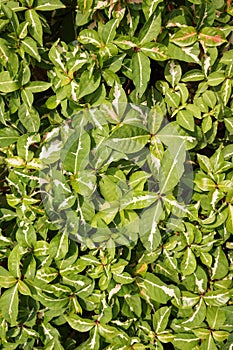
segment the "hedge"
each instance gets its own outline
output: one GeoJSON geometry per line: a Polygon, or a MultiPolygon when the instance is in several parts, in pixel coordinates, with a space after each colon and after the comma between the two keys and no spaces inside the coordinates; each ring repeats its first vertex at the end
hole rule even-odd
{"type": "Polygon", "coordinates": [[[0,318],[0,348],[32,350],[141,350],[145,349],[230,350],[233,345],[233,124],[232,80],[233,74],[233,7],[230,0],[121,0],[20,0],[16,1],[0,0],[0,318]]]}

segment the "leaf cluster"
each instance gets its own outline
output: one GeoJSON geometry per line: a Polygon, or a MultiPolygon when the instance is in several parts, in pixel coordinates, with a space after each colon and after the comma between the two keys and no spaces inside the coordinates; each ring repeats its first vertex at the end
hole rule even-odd
{"type": "Polygon", "coordinates": [[[0,349],[91,350],[141,350],[146,349],[231,350],[233,341],[233,242],[233,131],[232,102],[233,70],[232,24],[233,8],[230,1],[218,0],[144,0],[88,0],[0,0],[0,292],[0,349]]]}

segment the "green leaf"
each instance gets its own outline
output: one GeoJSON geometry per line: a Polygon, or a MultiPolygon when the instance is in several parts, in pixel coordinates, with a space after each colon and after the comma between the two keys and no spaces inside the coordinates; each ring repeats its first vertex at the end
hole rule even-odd
{"type": "Polygon", "coordinates": [[[86,70],[86,71],[83,72],[80,78],[79,88],[79,92],[77,98],[79,98],[79,99],[96,91],[100,84],[101,78],[101,77],[98,71],[96,71],[93,73],[90,72],[86,70]]]}
{"type": "Polygon", "coordinates": [[[217,291],[212,291],[205,293],[204,298],[205,301],[207,305],[214,306],[225,306],[225,305],[228,301],[232,295],[233,291],[231,290],[226,291],[216,290],[217,291]]]}
{"type": "Polygon", "coordinates": [[[43,34],[42,25],[39,17],[35,9],[30,9],[25,12],[25,19],[29,24],[28,28],[31,35],[42,47],[43,44],[43,34]]]}
{"type": "MultiPolygon", "coordinates": [[[[96,175],[88,170],[80,170],[74,178],[72,176],[71,180],[71,184],[74,190],[78,193],[84,196],[90,196],[94,191],[96,187],[96,175]]],[[[101,194],[103,194],[103,191],[101,191],[101,194]]],[[[112,189],[112,187],[110,191],[114,190],[112,189]]],[[[109,187],[108,190],[109,192],[109,187]]]]}
{"type": "Polygon", "coordinates": [[[93,350],[99,350],[100,346],[100,335],[98,333],[98,328],[97,326],[90,330],[90,336],[87,341],[83,342],[82,343],[81,345],[76,348],[76,350],[84,350],[88,349],[93,350]]]}
{"type": "MultiPolygon", "coordinates": [[[[174,144],[177,147],[181,147],[181,144],[184,143],[183,149],[187,150],[192,148],[195,147],[196,143],[196,139],[194,137],[190,136],[184,131],[182,130],[176,122],[171,122],[164,127],[157,133],[157,137],[166,145],[172,148],[169,148],[169,150],[174,148],[174,144]]],[[[182,148],[180,148],[181,152],[182,148]]],[[[182,154],[183,152],[179,153],[182,154]]]]}
{"type": "Polygon", "coordinates": [[[216,185],[212,179],[206,176],[202,173],[195,175],[195,179],[194,181],[198,187],[199,188],[203,191],[207,191],[214,190],[216,187],[216,185]]]}
{"type": "Polygon", "coordinates": [[[212,306],[207,308],[207,312],[206,317],[209,327],[214,330],[219,330],[217,329],[222,328],[226,319],[226,317],[225,313],[221,308],[212,306]]]}
{"type": "Polygon", "coordinates": [[[139,233],[140,239],[144,247],[149,251],[154,251],[159,245],[161,241],[161,236],[160,231],[158,226],[159,220],[161,220],[163,216],[164,210],[163,206],[160,200],[157,203],[153,205],[149,208],[144,210],[140,218],[139,225],[139,233]]]}
{"type": "Polygon", "coordinates": [[[182,72],[180,65],[176,62],[172,60],[169,60],[169,61],[166,65],[164,72],[165,77],[168,82],[170,83],[173,88],[178,84],[181,78],[182,72]]]}
{"type": "MultiPolygon", "coordinates": [[[[2,208],[0,210],[0,221],[10,221],[18,216],[17,215],[15,212],[14,212],[8,209],[2,208]]],[[[1,234],[0,236],[1,238],[1,234]]]]}
{"type": "Polygon", "coordinates": [[[107,325],[103,324],[99,323],[101,324],[98,324],[98,331],[101,336],[109,342],[112,343],[116,343],[128,340],[125,334],[122,330],[120,332],[117,328],[107,325]]]}
{"type": "Polygon", "coordinates": [[[216,346],[212,336],[210,332],[209,335],[207,339],[205,339],[200,348],[200,350],[217,350],[217,346],[216,346]]]}
{"type": "Polygon", "coordinates": [[[106,146],[119,151],[124,152],[128,154],[137,152],[143,149],[146,145],[148,141],[150,136],[146,130],[142,128],[125,124],[122,124],[112,133],[106,142],[106,146]]]}
{"type": "Polygon", "coordinates": [[[19,89],[19,84],[17,79],[15,79],[11,78],[10,73],[7,71],[3,71],[1,72],[0,73],[0,92],[7,93],[9,93],[15,91],[19,89]]]}
{"type": "Polygon", "coordinates": [[[155,12],[146,22],[142,28],[139,33],[138,40],[139,38],[139,44],[142,45],[151,41],[157,37],[160,31],[161,25],[161,13],[159,12],[160,13],[155,12]]]}
{"type": "Polygon", "coordinates": [[[91,142],[89,134],[87,132],[83,132],[80,136],[80,134],[73,133],[63,147],[61,151],[61,157],[63,164],[63,166],[65,170],[71,172],[76,176],[80,170],[84,170],[87,165],[89,162],[90,142],[91,142]]]}
{"type": "Polygon", "coordinates": [[[212,279],[221,279],[227,275],[229,268],[228,261],[221,247],[217,247],[213,254],[214,258],[215,257],[214,261],[214,265],[212,269],[212,279]]]}
{"type": "Polygon", "coordinates": [[[131,40],[134,40],[128,36],[124,35],[121,36],[117,37],[118,38],[114,40],[114,43],[123,50],[126,50],[131,49],[137,47],[137,44],[131,40]]]}
{"type": "Polygon", "coordinates": [[[9,288],[15,285],[17,281],[17,279],[13,276],[12,276],[10,272],[9,272],[1,266],[0,267],[0,287],[7,288],[9,288]]]}
{"type": "Polygon", "coordinates": [[[18,283],[18,288],[19,292],[23,295],[26,295],[31,296],[31,292],[29,287],[28,287],[26,283],[21,280],[19,280],[18,283]]]}
{"type": "Polygon", "coordinates": [[[171,41],[172,42],[179,46],[183,47],[184,46],[190,46],[194,44],[197,40],[197,33],[194,27],[190,26],[188,26],[178,30],[172,38],[171,41]]]}
{"type": "Polygon", "coordinates": [[[205,320],[206,316],[206,306],[204,301],[202,297],[199,302],[195,307],[193,311],[194,311],[192,315],[186,320],[181,323],[184,326],[190,328],[195,328],[201,325],[201,323],[205,320]]]}
{"type": "Polygon", "coordinates": [[[194,70],[190,70],[183,75],[181,80],[184,82],[188,82],[187,83],[195,81],[200,81],[204,80],[205,77],[202,71],[198,69],[192,69],[194,70]]]}
{"type": "Polygon", "coordinates": [[[82,318],[74,314],[73,315],[67,316],[65,316],[66,321],[68,322],[71,327],[79,332],[87,332],[89,331],[95,326],[95,322],[91,320],[82,318]]]}
{"type": "Polygon", "coordinates": [[[114,280],[118,283],[123,284],[129,284],[134,282],[134,278],[133,278],[126,272],[124,272],[120,274],[114,273],[113,276],[114,280]]]}
{"type": "Polygon", "coordinates": [[[38,113],[33,107],[30,109],[24,104],[19,107],[18,114],[19,119],[28,132],[37,132],[39,131],[40,123],[40,117],[38,113]]]}
{"type": "Polygon", "coordinates": [[[81,43],[85,45],[93,45],[97,47],[101,47],[101,42],[100,38],[98,34],[95,30],[91,29],[85,29],[81,31],[78,38],[81,43]]]}
{"type": "Polygon", "coordinates": [[[35,8],[35,10],[40,11],[53,11],[59,9],[65,8],[65,5],[59,0],[37,0],[37,4],[35,8]]]}
{"type": "Polygon", "coordinates": [[[22,256],[24,252],[24,248],[23,248],[18,244],[14,246],[14,247],[11,251],[8,257],[8,269],[12,275],[18,278],[22,277],[21,276],[20,264],[21,256],[22,256]]]}
{"type": "Polygon", "coordinates": [[[64,258],[68,251],[68,235],[65,229],[64,231],[58,234],[51,240],[50,244],[49,253],[52,258],[59,260],[63,258],[64,258]]]}
{"type": "Polygon", "coordinates": [[[181,101],[181,97],[179,93],[172,89],[167,89],[166,92],[165,101],[169,107],[175,108],[179,108],[177,107],[179,106],[181,101]]]}
{"type": "Polygon", "coordinates": [[[221,87],[221,95],[223,104],[226,106],[231,96],[232,88],[232,84],[231,79],[227,78],[223,83],[221,87]]]}
{"type": "Polygon", "coordinates": [[[141,98],[147,87],[150,77],[151,70],[150,65],[150,61],[148,57],[141,52],[138,52],[133,54],[132,61],[132,78],[135,85],[138,96],[141,98]]]}
{"type": "Polygon", "coordinates": [[[21,46],[26,53],[33,57],[39,62],[41,61],[41,58],[39,54],[36,42],[31,38],[29,37],[24,38],[26,39],[21,40],[21,46]]]}
{"type": "Polygon", "coordinates": [[[228,339],[228,338],[230,334],[229,332],[225,331],[213,331],[213,339],[218,342],[222,342],[228,339]]]}
{"type": "Polygon", "coordinates": [[[196,269],[197,264],[195,256],[190,247],[187,247],[182,260],[180,268],[182,273],[184,276],[191,275],[196,269]]]}
{"type": "Polygon", "coordinates": [[[19,302],[18,293],[18,284],[16,284],[16,285],[6,290],[2,295],[0,299],[0,307],[3,317],[9,322],[11,326],[15,326],[16,324],[17,319],[18,315],[18,306],[19,302]]]}
{"type": "Polygon", "coordinates": [[[157,7],[160,4],[158,3],[164,2],[161,0],[146,0],[142,2],[142,9],[145,16],[147,20],[150,18],[155,11],[157,7]]]}
{"type": "Polygon", "coordinates": [[[166,46],[162,44],[153,42],[148,42],[150,43],[145,43],[141,48],[141,52],[142,52],[147,56],[152,59],[158,61],[163,61],[168,59],[168,51],[166,46]]]}
{"type": "Polygon", "coordinates": [[[159,308],[153,315],[153,330],[156,332],[154,333],[159,333],[165,331],[167,327],[168,324],[171,311],[171,307],[164,306],[164,307],[159,308]]]}
{"type": "Polygon", "coordinates": [[[132,192],[132,191],[127,193],[127,194],[123,196],[120,202],[121,209],[131,210],[136,209],[142,209],[147,207],[154,203],[158,198],[157,194],[153,192],[141,191],[136,191],[132,192]]]}
{"type": "Polygon", "coordinates": [[[118,19],[113,19],[111,20],[105,24],[101,33],[102,38],[104,43],[107,44],[113,40],[115,38],[116,34],[116,29],[118,25],[119,21],[118,19]]]}
{"type": "Polygon", "coordinates": [[[1,147],[6,147],[14,143],[18,140],[19,136],[19,135],[18,131],[13,128],[9,127],[8,128],[4,128],[0,130],[0,141],[1,147]]]}
{"type": "Polygon", "coordinates": [[[200,52],[199,44],[197,43],[196,43],[191,46],[184,46],[180,47],[170,42],[168,46],[168,53],[169,57],[174,59],[184,61],[190,63],[196,62],[195,63],[200,65],[201,63],[199,58],[200,52]]]}
{"type": "Polygon", "coordinates": [[[128,294],[124,296],[126,302],[130,309],[130,311],[134,312],[135,315],[139,318],[140,318],[142,312],[141,301],[140,296],[136,294],[128,294]]]}
{"type": "Polygon", "coordinates": [[[220,62],[227,65],[232,63],[232,58],[233,50],[228,50],[224,52],[222,58],[221,56],[220,62]]]}
{"type": "Polygon", "coordinates": [[[216,28],[206,27],[200,31],[200,32],[198,36],[199,40],[204,43],[204,45],[208,46],[213,47],[221,45],[226,42],[226,39],[224,33],[220,30],[216,28]]]}
{"type": "Polygon", "coordinates": [[[178,124],[187,130],[194,131],[195,127],[195,123],[193,115],[190,111],[182,109],[177,114],[177,115],[176,119],[178,124]]]}
{"type": "Polygon", "coordinates": [[[163,157],[161,161],[161,165],[159,171],[159,183],[160,193],[163,194],[167,193],[175,188],[182,176],[184,171],[184,164],[186,153],[186,151],[184,147],[184,144],[182,143],[176,145],[174,141],[174,148],[176,149],[174,153],[172,150],[167,149],[164,153],[163,157]]]}
{"type": "Polygon", "coordinates": [[[225,76],[223,72],[212,72],[212,73],[208,75],[207,81],[209,86],[217,86],[222,83],[225,79],[225,76]]]}
{"type": "Polygon", "coordinates": [[[224,122],[226,127],[228,131],[232,136],[233,132],[233,117],[229,117],[231,118],[224,118],[224,122]]]}
{"type": "Polygon", "coordinates": [[[163,282],[156,276],[153,274],[149,272],[145,274],[144,278],[139,278],[137,283],[141,290],[141,293],[147,294],[146,295],[153,300],[158,301],[156,302],[161,303],[166,304],[170,299],[175,298],[177,299],[177,288],[171,285],[167,285],[163,282]]]}
{"type": "Polygon", "coordinates": [[[46,82],[42,81],[31,81],[25,86],[25,90],[29,90],[32,93],[39,93],[43,91],[45,91],[51,87],[51,83],[46,82]]]}
{"type": "Polygon", "coordinates": [[[123,116],[126,108],[127,101],[127,97],[124,90],[121,85],[117,82],[116,81],[112,89],[113,99],[112,103],[117,114],[120,118],[118,119],[122,119],[123,116]]]}
{"type": "Polygon", "coordinates": [[[66,72],[66,68],[63,62],[63,59],[61,55],[61,49],[59,45],[58,46],[59,40],[54,43],[49,52],[49,58],[56,67],[57,67],[61,70],[65,72],[66,72]]]}
{"type": "Polygon", "coordinates": [[[197,337],[191,333],[176,333],[174,338],[172,341],[173,345],[178,349],[183,350],[183,349],[192,350],[199,344],[199,337],[197,337]]]}

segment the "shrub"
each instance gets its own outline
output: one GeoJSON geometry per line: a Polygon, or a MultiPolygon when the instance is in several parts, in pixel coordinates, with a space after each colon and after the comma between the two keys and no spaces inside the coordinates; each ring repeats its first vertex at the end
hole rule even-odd
{"type": "Polygon", "coordinates": [[[164,1],[158,0],[97,1],[67,0],[0,0],[0,183],[0,260],[0,339],[1,349],[75,349],[112,350],[149,349],[226,350],[232,348],[233,312],[232,254],[233,214],[233,152],[232,81],[233,71],[232,24],[233,8],[230,1],[218,0],[209,1],[195,0],[164,1]]]}

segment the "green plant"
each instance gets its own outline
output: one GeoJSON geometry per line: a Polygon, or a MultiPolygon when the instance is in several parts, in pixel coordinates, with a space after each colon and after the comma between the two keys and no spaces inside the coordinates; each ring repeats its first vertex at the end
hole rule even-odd
{"type": "Polygon", "coordinates": [[[139,1],[26,0],[14,1],[0,0],[0,260],[0,345],[2,349],[97,349],[116,350],[145,349],[230,350],[233,342],[233,285],[232,281],[233,187],[232,46],[232,24],[233,8],[230,2],[221,0],[139,1]]]}

